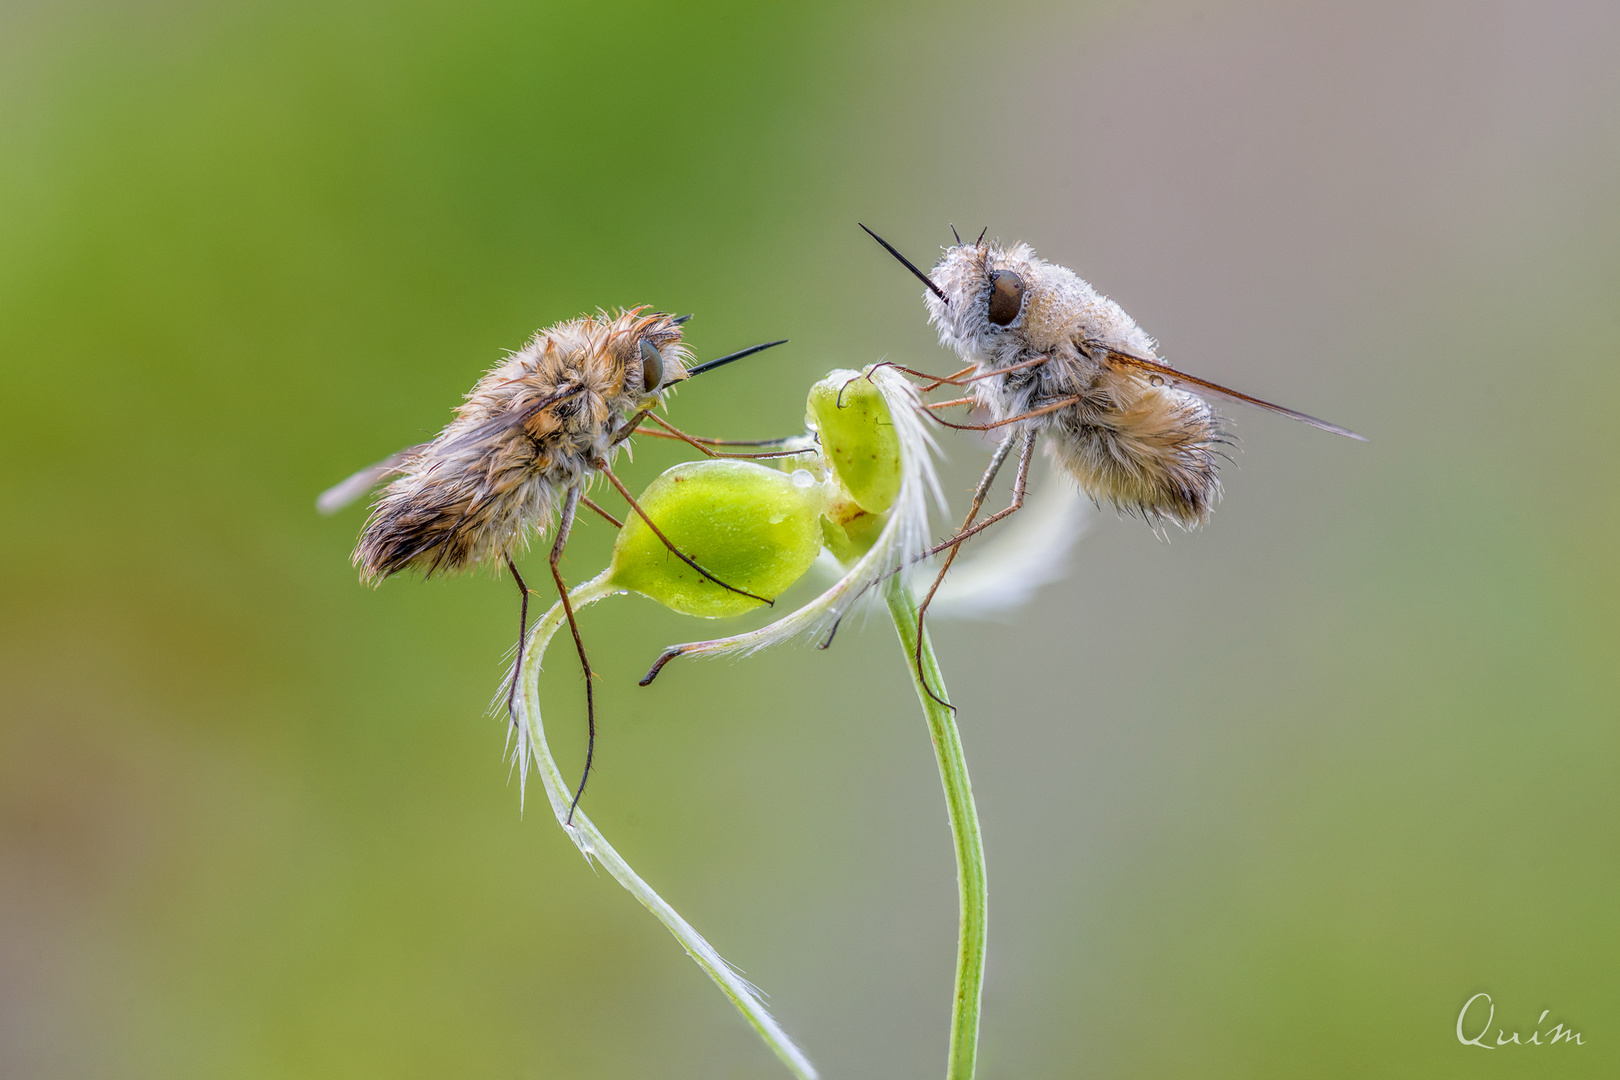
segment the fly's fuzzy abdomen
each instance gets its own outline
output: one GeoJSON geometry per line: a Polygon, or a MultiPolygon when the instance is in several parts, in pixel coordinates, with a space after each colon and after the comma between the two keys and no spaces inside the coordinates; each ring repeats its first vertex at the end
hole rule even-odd
{"type": "Polygon", "coordinates": [[[554,487],[527,463],[457,471],[435,469],[432,462],[423,461],[419,470],[408,472],[385,489],[357,545],[353,558],[366,580],[375,583],[402,570],[415,569],[425,576],[457,571],[502,557],[525,544],[530,535],[548,528],[555,507],[554,487]]]}
{"type": "Polygon", "coordinates": [[[1206,523],[1222,490],[1215,466],[1224,438],[1219,418],[1205,402],[1189,393],[1150,385],[1105,409],[1094,408],[1083,403],[1053,414],[1049,456],[1075,478],[1085,492],[1125,513],[1140,517],[1158,529],[1166,520],[1188,530],[1206,523]]]}

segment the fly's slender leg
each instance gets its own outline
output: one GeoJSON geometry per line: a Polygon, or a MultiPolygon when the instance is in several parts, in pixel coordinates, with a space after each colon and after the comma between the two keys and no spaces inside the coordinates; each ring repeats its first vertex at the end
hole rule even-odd
{"type": "MultiPolygon", "coordinates": [[[[969,377],[957,379],[949,384],[960,388],[979,381],[1028,369],[1048,363],[1049,357],[1039,356],[1029,360],[1004,367],[982,371],[969,377]]],[[[961,404],[967,404],[976,401],[971,397],[961,397],[950,401],[930,403],[923,407],[930,409],[943,408],[961,404]]],[[[928,392],[944,384],[942,380],[927,387],[919,388],[920,392],[928,392]]]]}
{"type": "Polygon", "coordinates": [[[983,371],[970,377],[960,379],[955,385],[966,385],[977,381],[1028,369],[1042,365],[1050,361],[1048,356],[1043,355],[1002,368],[995,368],[983,371]]]}
{"type": "MultiPolygon", "coordinates": [[[[841,613],[838,618],[834,621],[826,636],[817,646],[818,649],[825,650],[830,648],[839,629],[842,623],[843,616],[841,613]]],[[[860,595],[864,595],[864,588],[861,593],[857,595],[857,600],[860,595]]]]}
{"type": "Polygon", "coordinates": [[[640,424],[652,414],[652,407],[648,406],[626,420],[624,426],[614,433],[609,446],[615,447],[619,445],[635,433],[640,424]]]}
{"type": "Polygon", "coordinates": [[[622,529],[623,525],[621,521],[606,511],[593,501],[582,494],[580,500],[582,505],[598,514],[609,522],[617,529],[622,529]]]}
{"type": "Polygon", "coordinates": [[[949,546],[949,554],[918,608],[918,644],[914,654],[920,685],[939,703],[955,710],[928,686],[922,666],[922,626],[928,608],[965,539],[1015,512],[1022,507],[1025,497],[1028,475],[1037,433],[1031,429],[1024,432],[1018,467],[1014,482],[1013,496],[1010,505],[973,528],[969,528],[987,496],[990,487],[1013,442],[1011,435],[1000,445],[978,489],[962,530],[951,540],[933,549],[930,555],[949,546]]]}
{"type": "MultiPolygon", "coordinates": [[[[976,525],[966,528],[951,538],[940,543],[918,556],[916,561],[928,558],[946,551],[958,548],[961,543],[1020,509],[1023,502],[1023,493],[1029,466],[1032,459],[1033,437],[1021,456],[1012,504],[976,525]]],[[[841,625],[841,618],[835,622],[825,638],[819,643],[818,648],[825,649],[831,645],[834,636],[841,625]]],[[[938,574],[935,585],[927,594],[931,597],[949,566],[948,561],[938,574]]],[[[979,498],[982,502],[983,491],[987,491],[986,481],[982,480],[979,498]]],[[[886,572],[879,580],[891,574],[903,571],[904,567],[886,572]]],[[[974,510],[968,517],[968,522],[973,521],[973,513],[977,512],[980,503],[976,502],[974,510]]],[[[993,467],[999,469],[999,463],[992,461],[993,467]]],[[[998,448],[998,452],[1005,446],[1007,439],[998,448]]],[[[987,473],[987,479],[994,478],[987,473]]],[[[923,611],[927,606],[925,601],[923,611]]]]}
{"type": "Polygon", "coordinates": [[[665,431],[646,429],[639,432],[642,436],[686,443],[699,446],[709,457],[726,457],[787,456],[787,454],[777,455],[730,455],[713,453],[704,448],[719,445],[732,445],[763,446],[780,445],[788,442],[789,438],[740,442],[728,442],[691,436],[684,437],[665,431]]]}
{"type": "MultiPolygon", "coordinates": [[[[1016,434],[1008,434],[997,447],[976,490],[970,510],[964,523],[964,529],[973,522],[1007,457],[1016,438],[1016,434]]],[[[918,558],[926,558],[950,548],[951,554],[939,571],[918,612],[920,628],[928,606],[948,571],[961,541],[980,529],[974,529],[936,546],[918,558]]],[[[842,622],[841,618],[834,623],[824,640],[817,647],[824,650],[830,646],[842,622]]],[[[920,681],[925,691],[939,703],[955,709],[933,693],[919,667],[920,681]]],[[[1029,451],[1027,446],[1019,470],[1020,483],[1027,472],[1029,451]]],[[[920,644],[915,658],[920,666],[920,644]]],[[[991,520],[998,520],[1007,513],[1003,512],[991,520]]],[[[903,567],[890,573],[903,572],[903,567]]]]}
{"type": "Polygon", "coordinates": [[[934,380],[930,385],[919,388],[920,392],[929,392],[943,385],[959,385],[964,376],[972,374],[976,369],[977,365],[970,365],[945,377],[923,376],[934,380]]]}
{"type": "MultiPolygon", "coordinates": [[[[960,378],[976,370],[976,365],[972,365],[948,376],[937,376],[923,372],[889,361],[882,361],[873,365],[861,378],[870,383],[875,372],[880,368],[887,367],[917,378],[932,380],[928,386],[919,388],[919,392],[929,392],[943,385],[959,385],[960,378]]],[[[843,393],[855,380],[843,384],[835,398],[835,408],[843,408],[842,401],[843,393]]]]}
{"type": "MultiPolygon", "coordinates": [[[[710,446],[740,446],[759,447],[778,446],[794,440],[801,436],[792,436],[769,439],[749,440],[732,440],[693,436],[687,435],[688,440],[710,446]]],[[[648,431],[643,433],[656,437],[671,437],[660,433],[648,431]]],[[[650,414],[649,418],[657,422],[661,422],[659,417],[650,414]]]]}
{"type": "MultiPolygon", "coordinates": [[[[707,445],[692,437],[656,415],[648,414],[647,419],[665,429],[669,437],[685,442],[711,458],[748,459],[766,459],[796,456],[803,451],[797,450],[787,450],[758,453],[726,453],[713,450],[707,445]]],[[[644,434],[660,437],[665,437],[660,433],[648,431],[644,434]]]]}
{"type": "Polygon", "coordinates": [[[987,424],[958,424],[943,420],[931,413],[924,413],[942,425],[957,430],[988,431],[1048,414],[1078,403],[1083,400],[1082,396],[1077,395],[1061,398],[1032,411],[987,424]]]}
{"type": "Polygon", "coordinates": [[[593,674],[559,565],[577,514],[582,492],[576,487],[568,490],[549,558],[550,569],[572,634],[585,679],[587,708],[588,738],[585,763],[580,783],[574,795],[565,824],[569,824],[587,783],[593,762],[596,731],[594,711],[593,674]]]}
{"type": "MultiPolygon", "coordinates": [[[[1011,433],[1004,438],[993,453],[981,480],[975,491],[963,528],[970,526],[982,506],[995,479],[1006,460],[1017,438],[1017,433],[1011,433]]],[[[950,567],[960,547],[953,547],[949,555],[937,574],[918,610],[918,642],[915,649],[914,656],[920,683],[929,696],[942,705],[953,708],[929,686],[922,669],[921,650],[923,620],[927,609],[950,567]]]]}
{"type": "MultiPolygon", "coordinates": [[[[938,376],[917,370],[889,361],[880,361],[872,366],[873,372],[881,367],[888,367],[916,378],[931,380],[931,386],[919,388],[925,392],[947,384],[956,385],[956,381],[962,377],[975,371],[977,365],[971,365],[948,376],[938,376]]],[[[865,377],[869,379],[872,372],[868,372],[865,377]]]]}
{"type": "Polygon", "coordinates": [[[1029,467],[1032,460],[1035,432],[1026,432],[1027,442],[1021,454],[1018,472],[1015,481],[1013,499],[1009,506],[971,527],[967,527],[951,538],[931,548],[923,557],[930,557],[948,549],[957,550],[963,542],[1021,509],[1023,503],[1029,467]]]}
{"type": "Polygon", "coordinates": [[[680,550],[652,520],[630,492],[611,470],[605,459],[597,459],[592,466],[604,475],[629,505],[667,549],[706,579],[727,590],[760,601],[768,606],[774,606],[773,601],[721,581],[680,550]]]}
{"type": "Polygon", "coordinates": [[[1034,367],[1046,363],[1050,357],[1041,356],[1006,367],[980,371],[977,365],[970,365],[947,376],[936,376],[887,361],[874,365],[873,370],[879,367],[890,367],[917,378],[932,380],[929,384],[918,388],[919,392],[925,393],[933,391],[943,385],[961,386],[984,379],[1034,367]]]}
{"type": "MultiPolygon", "coordinates": [[[[994,478],[1009,452],[1012,439],[1010,434],[998,447],[987,470],[986,475],[981,481],[973,508],[967,520],[970,524],[981,505],[989,484],[994,478]]],[[[937,554],[949,547],[953,547],[968,536],[980,530],[975,529],[968,533],[945,542],[931,549],[919,558],[926,558],[937,554]]],[[[818,645],[819,650],[829,648],[842,622],[841,618],[836,620],[824,639],[818,645]]],[[[940,571],[933,588],[929,593],[930,598],[950,565],[949,560],[940,571]]],[[[970,399],[960,399],[956,402],[948,402],[925,405],[924,408],[937,408],[972,400],[970,399]]],[[[1005,370],[1013,370],[1019,367],[1030,366],[1036,363],[1044,363],[1047,358],[1041,357],[1005,370]]],[[[954,551],[949,559],[954,560],[954,551]]],[[[1001,515],[992,520],[1000,520],[1001,515]]],[[[923,684],[927,690],[926,679],[923,684]]],[[[926,610],[926,602],[922,610],[926,610]]],[[[985,522],[989,524],[994,522],[985,522]]]]}
{"type": "Polygon", "coordinates": [[[508,713],[513,725],[517,723],[515,712],[515,698],[526,642],[526,632],[527,612],[530,593],[511,556],[507,553],[505,560],[509,570],[520,592],[521,597],[520,632],[508,699],[508,713]]]}
{"type": "MultiPolygon", "coordinates": [[[[925,552],[919,558],[927,558],[949,549],[950,553],[940,569],[919,608],[918,615],[920,628],[930,603],[954,560],[962,542],[1021,508],[1035,440],[1035,431],[1027,431],[1014,487],[1013,504],[975,526],[970,528],[985,499],[994,480],[1009,454],[1016,434],[1010,434],[998,445],[976,490],[970,510],[964,522],[963,531],[925,552]]],[[[918,671],[921,684],[926,692],[942,705],[955,709],[933,692],[921,670],[920,644],[914,657],[919,666],[918,671]]],[[[840,617],[817,647],[823,649],[829,648],[842,622],[840,617]]]]}

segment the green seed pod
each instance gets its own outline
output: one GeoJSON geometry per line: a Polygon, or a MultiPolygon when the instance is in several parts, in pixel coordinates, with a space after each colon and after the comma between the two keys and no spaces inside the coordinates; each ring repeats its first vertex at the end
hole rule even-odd
{"type": "Polygon", "coordinates": [[[829,500],[821,520],[824,545],[842,564],[849,565],[866,553],[877,540],[888,519],[888,514],[869,514],[850,498],[842,495],[829,500]]]}
{"type": "MultiPolygon", "coordinates": [[[[637,501],[673,544],[719,579],[736,588],[774,600],[807,571],[822,547],[821,515],[825,507],[825,493],[808,472],[787,473],[750,462],[707,460],[676,465],[654,480],[637,501]]],[[[725,589],[704,577],[670,551],[638,515],[630,513],[615,545],[612,561],[612,584],[644,595],[678,612],[704,617],[724,617],[762,607],[759,601],[725,589]]]]}
{"type": "Polygon", "coordinates": [[[901,448],[888,407],[873,381],[851,372],[835,372],[813,386],[808,397],[808,416],[820,433],[823,452],[845,489],[861,508],[871,514],[882,514],[893,505],[901,486],[901,448]]]}

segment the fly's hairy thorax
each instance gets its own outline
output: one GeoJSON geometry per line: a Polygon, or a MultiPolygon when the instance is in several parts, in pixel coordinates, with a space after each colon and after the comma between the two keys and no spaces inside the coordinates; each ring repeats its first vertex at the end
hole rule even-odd
{"type": "Polygon", "coordinates": [[[488,460],[492,476],[511,468],[527,471],[554,483],[583,483],[593,461],[610,453],[612,436],[639,399],[625,393],[625,365],[613,352],[570,323],[531,342],[484,377],[468,396],[447,434],[460,430],[475,430],[481,425],[514,412],[526,415],[522,422],[478,448],[488,460]]]}
{"type": "MultiPolygon", "coordinates": [[[[1099,395],[1103,367],[1066,341],[1053,348],[1042,350],[1025,347],[1007,349],[991,356],[988,362],[978,364],[978,375],[993,371],[1004,372],[980,379],[971,385],[977,404],[997,422],[1034,412],[1065,399],[1081,397],[1083,402],[1099,395]]],[[[1029,421],[1041,427],[1050,426],[1054,413],[1029,421]]]]}
{"type": "MultiPolygon", "coordinates": [[[[926,296],[931,316],[939,330],[941,342],[977,367],[977,374],[1004,372],[973,383],[976,402],[998,422],[1071,398],[1080,397],[1079,411],[1106,410],[1111,404],[1106,368],[1085,344],[1096,343],[1153,357],[1154,343],[1119,306],[1066,267],[1042,260],[1024,243],[1005,249],[994,243],[962,245],[948,250],[931,274],[951,298],[949,304],[926,296]],[[996,275],[1010,272],[1026,285],[1026,293],[1015,318],[1008,325],[996,325],[988,318],[988,301],[996,275]]],[[[1033,423],[1046,428],[1057,421],[1043,416],[1033,423]]]]}

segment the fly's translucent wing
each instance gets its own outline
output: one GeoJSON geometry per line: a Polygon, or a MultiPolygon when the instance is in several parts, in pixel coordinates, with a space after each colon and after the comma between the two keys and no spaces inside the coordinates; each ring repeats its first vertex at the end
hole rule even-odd
{"type": "Polygon", "coordinates": [[[1095,341],[1080,342],[1081,347],[1089,352],[1101,352],[1111,366],[1145,373],[1151,378],[1155,376],[1172,385],[1185,383],[1202,391],[1235,400],[1309,425],[1325,431],[1359,441],[1367,441],[1365,437],[1346,428],[1289,408],[1275,404],[1186,373],[1159,362],[1119,351],[1095,341]]]}
{"type": "MultiPolygon", "coordinates": [[[[338,512],[366,494],[389,476],[399,472],[406,461],[426,451],[433,443],[422,443],[405,449],[373,465],[359,471],[345,480],[321,493],[315,502],[319,513],[328,515],[338,512]]],[[[553,394],[527,407],[508,411],[483,422],[473,429],[463,432],[439,448],[441,454],[486,441],[525,422],[544,409],[583,392],[579,387],[553,394]]]]}
{"type": "Polygon", "coordinates": [[[324,515],[330,515],[336,513],[364,496],[389,476],[401,471],[405,462],[425,450],[431,444],[423,443],[402,450],[380,461],[357,472],[348,478],[321,493],[316,500],[317,511],[324,515]]]}
{"type": "Polygon", "coordinates": [[[459,434],[440,448],[440,454],[446,454],[488,440],[514,427],[524,423],[545,409],[585,392],[583,387],[575,387],[556,392],[524,408],[509,410],[483,422],[473,429],[459,434]]]}

